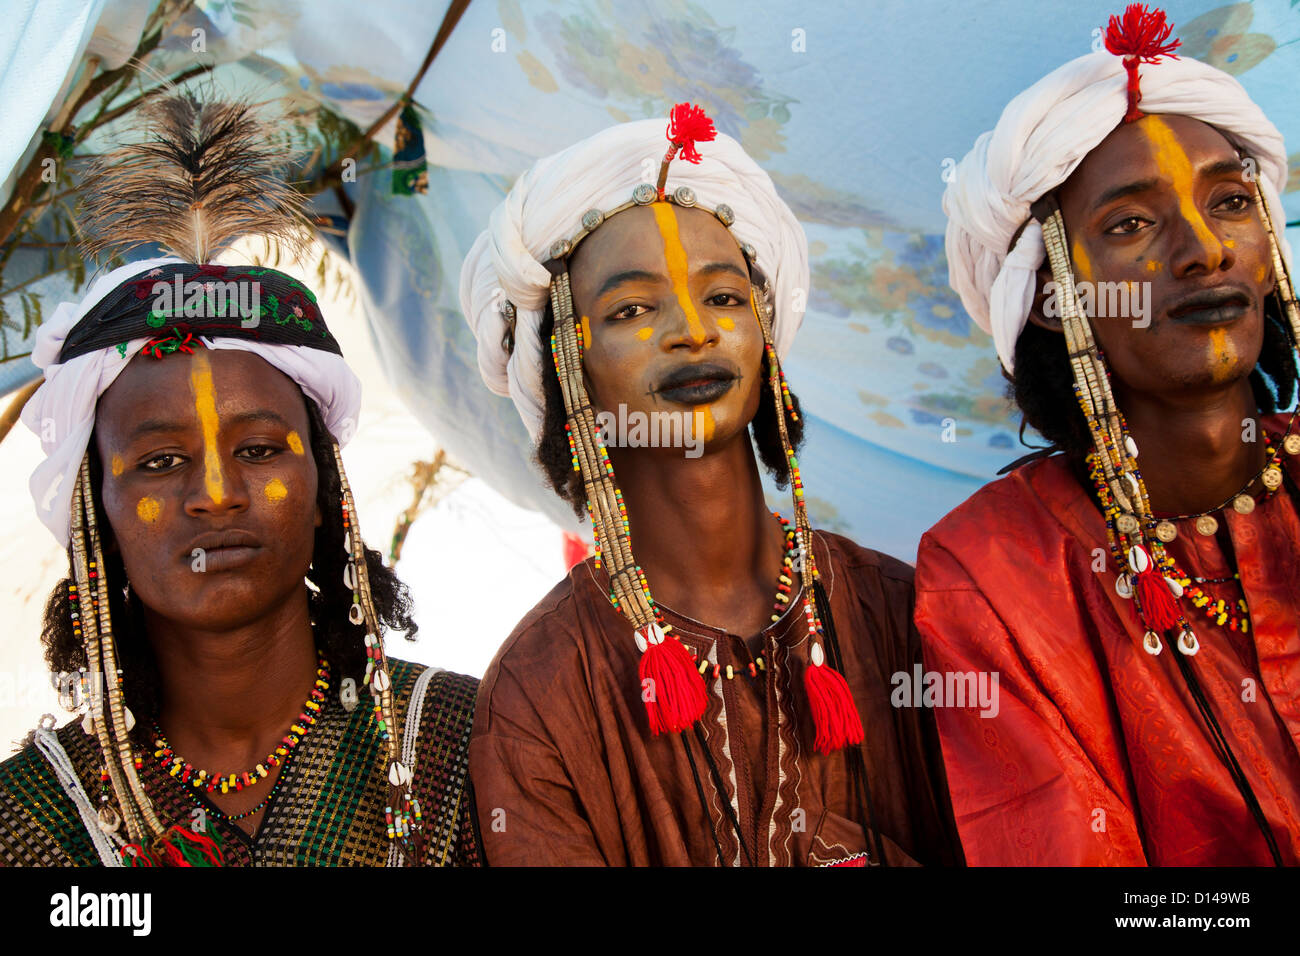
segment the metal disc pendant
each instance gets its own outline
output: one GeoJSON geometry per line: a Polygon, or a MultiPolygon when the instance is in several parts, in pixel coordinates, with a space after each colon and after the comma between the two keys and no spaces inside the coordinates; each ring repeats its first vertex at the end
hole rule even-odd
{"type": "Polygon", "coordinates": [[[1288,454],[1293,455],[1300,454],[1300,434],[1288,434],[1284,440],[1283,445],[1284,449],[1288,454]]]}
{"type": "Polygon", "coordinates": [[[1118,596],[1124,599],[1131,599],[1134,593],[1131,581],[1128,574],[1121,574],[1116,578],[1115,589],[1118,596]]]}
{"type": "Polygon", "coordinates": [[[1177,642],[1178,650],[1187,656],[1194,656],[1200,649],[1199,643],[1194,633],[1189,629],[1185,629],[1180,634],[1177,642]]]}
{"type": "Polygon", "coordinates": [[[1264,471],[1262,475],[1262,481],[1266,488],[1271,491],[1276,489],[1282,484],[1283,478],[1281,469],[1275,465],[1269,465],[1264,471]]]}
{"type": "Polygon", "coordinates": [[[1195,526],[1197,532],[1203,536],[1213,536],[1218,531],[1218,522],[1212,515],[1202,515],[1196,521],[1195,526]]]}
{"type": "Polygon", "coordinates": [[[1256,506],[1256,502],[1252,495],[1243,493],[1236,496],[1233,501],[1233,507],[1236,512],[1243,515],[1251,514],[1256,506]]]}
{"type": "Polygon", "coordinates": [[[1121,513],[1116,520],[1116,526],[1119,531],[1126,535],[1134,535],[1139,529],[1140,525],[1137,518],[1133,515],[1128,513],[1121,513]]]}
{"type": "Polygon", "coordinates": [[[1169,543],[1176,539],[1178,532],[1176,525],[1172,522],[1167,520],[1163,520],[1156,525],[1155,532],[1157,538],[1164,543],[1169,543]]]}
{"type": "Polygon", "coordinates": [[[1143,641],[1143,648],[1150,654],[1154,656],[1160,654],[1163,646],[1158,635],[1153,631],[1148,630],[1145,635],[1143,641]]]}

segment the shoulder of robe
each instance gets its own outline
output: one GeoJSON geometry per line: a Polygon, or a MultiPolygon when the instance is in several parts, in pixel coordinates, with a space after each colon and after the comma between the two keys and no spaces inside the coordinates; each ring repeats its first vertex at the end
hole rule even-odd
{"type": "MultiPolygon", "coordinates": [[[[590,598],[595,595],[592,563],[589,559],[574,566],[566,576],[522,618],[499,648],[482,681],[485,692],[490,690],[498,673],[503,670],[519,673],[560,673],[563,664],[579,662],[585,655],[584,630],[592,628],[590,598]]],[[[622,616],[610,606],[610,611],[616,621],[622,622],[622,616]]],[[[628,639],[631,644],[631,626],[627,624],[628,639]]]]}
{"type": "Polygon", "coordinates": [[[879,579],[883,582],[899,584],[906,588],[911,588],[914,575],[914,568],[905,562],[887,554],[867,548],[840,534],[814,529],[815,535],[823,541],[832,561],[837,566],[860,577],[867,576],[879,579]]]}
{"type": "MultiPolygon", "coordinates": [[[[100,859],[83,827],[79,813],[59,782],[49,762],[33,744],[29,744],[0,764],[0,865],[34,865],[38,866],[97,865],[100,859]]],[[[98,777],[91,781],[87,765],[88,743],[77,721],[73,720],[58,730],[59,741],[71,759],[84,791],[93,797],[98,785],[98,777]]]]}
{"type": "Polygon", "coordinates": [[[1058,454],[1026,464],[1007,475],[982,487],[938,522],[922,536],[917,562],[923,563],[928,548],[938,546],[958,555],[981,552],[991,538],[996,537],[1006,540],[1024,539],[1037,533],[1062,530],[1057,514],[1089,502],[1087,491],[1080,486],[1064,456],[1058,454]]]}

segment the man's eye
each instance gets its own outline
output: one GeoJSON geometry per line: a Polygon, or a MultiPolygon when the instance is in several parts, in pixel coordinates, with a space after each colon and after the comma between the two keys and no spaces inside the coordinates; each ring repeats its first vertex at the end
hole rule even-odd
{"type": "Polygon", "coordinates": [[[253,460],[261,460],[273,457],[280,449],[271,445],[258,445],[254,446],[249,446],[240,450],[239,454],[244,457],[253,460]]]}
{"type": "Polygon", "coordinates": [[[1219,206],[1229,212],[1237,213],[1246,211],[1249,206],[1251,201],[1249,197],[1243,194],[1236,194],[1226,198],[1219,206]]]}
{"type": "Polygon", "coordinates": [[[649,311],[647,307],[637,304],[631,304],[620,309],[610,316],[611,319],[630,319],[649,311]]]}
{"type": "Polygon", "coordinates": [[[706,301],[711,305],[718,307],[738,306],[743,304],[742,300],[736,295],[729,293],[719,293],[712,296],[706,301]]]}
{"type": "Polygon", "coordinates": [[[155,456],[142,463],[140,467],[144,470],[148,471],[159,472],[169,470],[177,464],[182,458],[175,454],[168,453],[155,456]]]}
{"type": "Polygon", "coordinates": [[[1131,216],[1122,220],[1107,230],[1107,234],[1125,235],[1129,235],[1138,231],[1148,221],[1139,217],[1131,216]]]}

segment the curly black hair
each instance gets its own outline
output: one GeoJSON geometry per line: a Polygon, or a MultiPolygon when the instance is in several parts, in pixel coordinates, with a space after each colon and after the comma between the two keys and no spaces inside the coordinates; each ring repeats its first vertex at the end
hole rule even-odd
{"type": "MultiPolygon", "coordinates": [[[[534,457],[554,491],[571,505],[579,519],[585,514],[585,495],[581,474],[573,470],[571,453],[565,431],[566,417],[562,393],[550,349],[550,340],[554,327],[554,314],[548,302],[539,330],[541,359],[548,372],[543,375],[544,408],[542,428],[534,457]]],[[[778,488],[786,488],[790,478],[790,468],[783,449],[770,381],[770,372],[766,352],[762,361],[759,407],[751,423],[752,436],[761,462],[774,478],[778,488]]],[[[798,453],[804,438],[804,420],[798,398],[791,388],[790,397],[797,417],[787,416],[787,433],[793,450],[798,453]]]]}
{"type": "MultiPolygon", "coordinates": [[[[347,561],[341,512],[343,490],[333,452],[333,440],[314,401],[305,399],[310,425],[310,447],[318,472],[317,502],[324,520],[316,529],[311,567],[307,574],[310,616],[314,623],[318,649],[329,659],[337,680],[350,676],[360,683],[364,669],[364,626],[350,623],[351,592],[341,586],[347,561]]],[[[114,638],[126,704],[136,715],[152,717],[157,715],[160,680],[139,600],[125,595],[126,573],[119,553],[105,548],[104,560],[114,638]]],[[[46,663],[54,673],[74,673],[87,666],[85,647],[73,634],[68,596],[69,578],[59,582],[45,604],[42,634],[46,663]]],[[[409,591],[376,550],[366,547],[365,555],[374,607],[383,624],[413,640],[417,631],[409,591]]],[[[90,441],[92,488],[101,488],[102,470],[93,435],[90,441]]],[[[95,506],[100,529],[110,528],[96,494],[95,506]]],[[[136,728],[147,727],[148,720],[139,720],[136,728]]]]}
{"type": "MultiPolygon", "coordinates": [[[[1022,413],[1021,442],[1031,448],[1024,438],[1025,426],[1032,427],[1049,442],[1048,449],[1062,452],[1078,462],[1093,450],[1093,442],[1084,416],[1073,391],[1074,381],[1062,334],[1030,322],[1019,335],[1014,354],[1015,374],[1002,373],[1009,381],[1007,395],[1022,413]]],[[[1295,396],[1297,384],[1297,366],[1294,346],[1276,296],[1269,296],[1265,303],[1263,344],[1257,365],[1250,375],[1250,382],[1260,414],[1270,414],[1291,404],[1295,396]]]]}

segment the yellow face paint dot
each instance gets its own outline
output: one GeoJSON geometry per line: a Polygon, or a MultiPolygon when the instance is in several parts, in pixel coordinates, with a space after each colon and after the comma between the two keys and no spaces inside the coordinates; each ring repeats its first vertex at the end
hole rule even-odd
{"type": "Polygon", "coordinates": [[[718,324],[724,331],[730,331],[734,329],[734,321],[729,317],[723,316],[718,319],[718,324]]]}
{"type": "Polygon", "coordinates": [[[286,487],[280,479],[276,478],[270,481],[265,485],[264,490],[265,496],[269,502],[276,503],[282,500],[287,496],[288,492],[286,487]]]}
{"type": "Polygon", "coordinates": [[[1182,215],[1192,227],[1199,240],[1207,246],[1212,246],[1219,241],[1209,228],[1195,203],[1194,188],[1195,179],[1192,163],[1173,130],[1158,116],[1148,115],[1142,124],[1142,129],[1152,148],[1152,153],[1159,169],[1170,181],[1177,195],[1182,215]]]}
{"type": "Polygon", "coordinates": [[[692,340],[701,345],[706,339],[705,330],[690,296],[687,281],[689,269],[687,255],[681,243],[675,212],[670,204],[655,202],[651,207],[664,242],[665,257],[670,280],[681,308],[687,320],[692,340]]]}
{"type": "Polygon", "coordinates": [[[1151,260],[1147,262],[1146,267],[1147,271],[1154,273],[1161,271],[1163,267],[1161,263],[1155,260],[1151,260]]]}
{"type": "Polygon", "coordinates": [[[214,503],[221,504],[224,497],[223,477],[217,445],[218,419],[216,411],[215,392],[209,359],[204,349],[195,349],[191,374],[191,387],[194,395],[196,411],[203,431],[205,455],[205,485],[209,495],[214,503]]]}
{"type": "Polygon", "coordinates": [[[1268,271],[1268,266],[1260,264],[1255,273],[1255,281],[1262,283],[1267,275],[1268,271]]]}
{"type": "Polygon", "coordinates": [[[159,500],[147,496],[140,499],[137,505],[137,514],[141,521],[148,523],[153,523],[159,516],[161,509],[161,505],[159,500]]]}
{"type": "Polygon", "coordinates": [[[124,462],[120,455],[114,454],[111,459],[111,470],[114,477],[120,476],[124,470],[124,462]]]}
{"type": "Polygon", "coordinates": [[[654,332],[653,328],[649,327],[645,327],[637,331],[637,337],[643,341],[648,341],[653,336],[654,332]]]}
{"type": "Polygon", "coordinates": [[[1084,281],[1091,281],[1092,277],[1092,269],[1090,259],[1081,242],[1076,240],[1071,247],[1072,258],[1079,278],[1084,281]]]}
{"type": "Polygon", "coordinates": [[[580,325],[583,347],[585,349],[590,347],[591,343],[590,321],[586,315],[580,317],[580,325]]]}
{"type": "Polygon", "coordinates": [[[286,439],[291,451],[296,455],[300,456],[304,454],[304,447],[300,437],[297,432],[292,430],[288,432],[286,439]]]}
{"type": "Polygon", "coordinates": [[[1230,239],[1224,239],[1224,245],[1229,248],[1235,248],[1235,241],[1230,239]]]}

